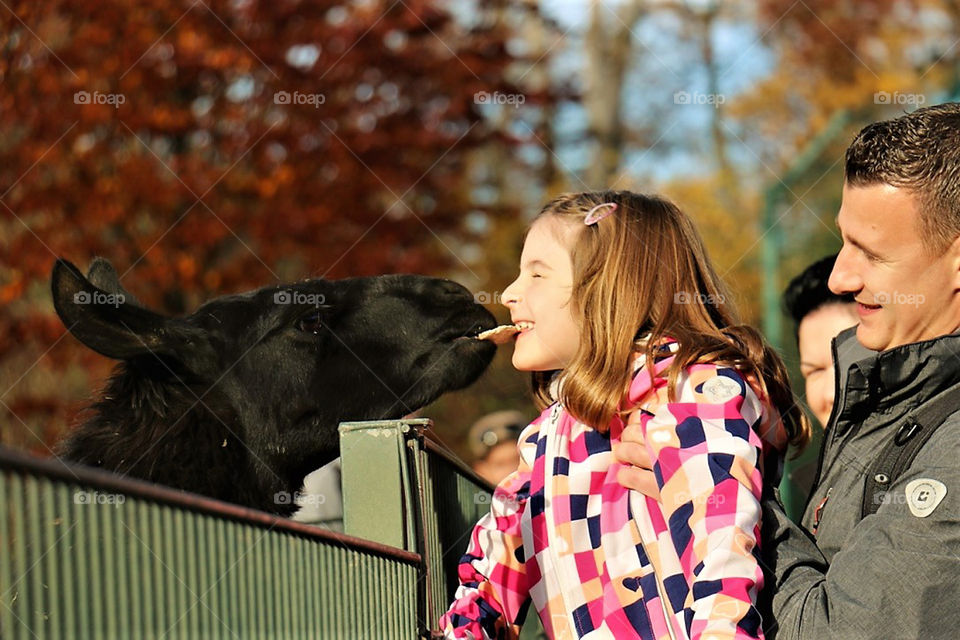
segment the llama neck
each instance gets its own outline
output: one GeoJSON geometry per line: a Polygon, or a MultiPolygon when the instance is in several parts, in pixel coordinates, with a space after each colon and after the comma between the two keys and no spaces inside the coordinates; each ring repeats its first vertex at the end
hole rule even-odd
{"type": "Polygon", "coordinates": [[[158,375],[155,370],[122,362],[115,370],[101,398],[90,408],[92,415],[68,437],[62,452],[67,459],[231,502],[266,510],[276,510],[271,498],[278,490],[290,490],[281,479],[275,477],[245,446],[242,426],[233,409],[220,393],[192,383],[185,377],[172,374],[158,375]]]}

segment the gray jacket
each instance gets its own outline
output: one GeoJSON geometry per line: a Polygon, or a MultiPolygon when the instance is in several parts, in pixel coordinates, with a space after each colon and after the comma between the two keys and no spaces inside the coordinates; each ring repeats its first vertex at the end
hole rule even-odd
{"type": "Polygon", "coordinates": [[[855,328],[838,335],[833,344],[837,386],[836,401],[825,438],[818,478],[800,528],[789,520],[775,498],[763,499],[764,532],[762,549],[768,577],[776,586],[772,604],[773,623],[764,623],[768,636],[783,640],[960,638],[960,406],[937,430],[902,475],[887,490],[876,513],[859,520],[868,468],[911,411],[944,389],[960,383],[960,333],[880,352],[868,351],[856,340],[855,328]],[[930,486],[939,503],[930,511],[930,486]]]}

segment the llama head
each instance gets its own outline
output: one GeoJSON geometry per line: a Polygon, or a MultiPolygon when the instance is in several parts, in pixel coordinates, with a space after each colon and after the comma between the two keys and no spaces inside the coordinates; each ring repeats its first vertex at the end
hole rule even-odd
{"type": "MultiPolygon", "coordinates": [[[[431,402],[445,392],[465,387],[475,380],[492,360],[496,346],[472,337],[496,324],[492,314],[476,303],[470,291],[451,281],[415,275],[389,275],[335,280],[315,279],[214,298],[186,317],[168,317],[139,305],[121,285],[111,265],[97,258],[86,278],[73,264],[59,259],[54,268],[52,282],[55,309],[69,331],[88,347],[104,355],[125,362],[124,375],[150,379],[152,393],[175,387],[191,411],[206,410],[212,414],[210,428],[225,428],[257,461],[255,473],[279,476],[296,488],[306,473],[337,456],[339,445],[337,427],[340,421],[399,418],[431,402]]],[[[179,450],[189,446],[195,435],[173,428],[162,437],[181,439],[179,450]]],[[[170,412],[188,411],[166,397],[161,400],[170,412]]],[[[146,455],[162,455],[163,447],[144,441],[154,451],[146,455]]],[[[116,469],[143,476],[133,467],[116,469]]],[[[176,413],[165,417],[174,423],[182,417],[176,413]]],[[[182,421],[198,430],[196,420],[182,421]]]]}

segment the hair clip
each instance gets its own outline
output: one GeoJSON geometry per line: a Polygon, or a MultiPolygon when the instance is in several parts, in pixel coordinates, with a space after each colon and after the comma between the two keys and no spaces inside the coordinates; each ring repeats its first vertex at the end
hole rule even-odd
{"type": "Polygon", "coordinates": [[[608,216],[617,209],[617,204],[612,202],[608,202],[597,205],[587,212],[584,221],[585,225],[590,226],[595,224],[608,216]],[[607,210],[598,212],[602,207],[609,207],[607,210]]]}

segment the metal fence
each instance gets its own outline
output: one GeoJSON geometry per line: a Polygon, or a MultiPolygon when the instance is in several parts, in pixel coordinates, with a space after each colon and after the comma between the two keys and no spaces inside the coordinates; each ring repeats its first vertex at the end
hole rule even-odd
{"type": "MultiPolygon", "coordinates": [[[[456,566],[474,522],[489,508],[490,487],[426,437],[429,420],[341,424],[343,484],[346,535],[215,500],[81,466],[73,466],[0,448],[0,638],[126,638],[339,638],[380,639],[429,637],[456,588],[456,566]]],[[[524,639],[540,635],[537,620],[524,628],[524,639]]]]}

